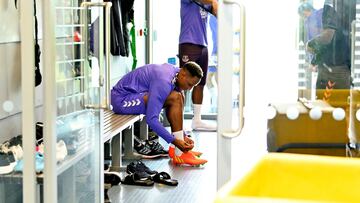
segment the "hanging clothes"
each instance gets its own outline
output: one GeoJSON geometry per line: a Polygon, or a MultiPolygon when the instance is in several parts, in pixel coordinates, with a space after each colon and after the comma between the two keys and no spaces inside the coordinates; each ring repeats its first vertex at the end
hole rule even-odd
{"type": "Polygon", "coordinates": [[[118,55],[128,57],[129,55],[129,41],[130,43],[129,31],[126,25],[134,20],[134,12],[133,8],[134,0],[110,0],[112,3],[110,18],[111,30],[110,29],[111,35],[111,45],[110,50],[112,55],[118,55]]]}
{"type": "MultiPolygon", "coordinates": [[[[36,12],[36,0],[34,0],[34,10],[35,34],[35,43],[34,47],[35,61],[34,67],[35,65],[35,86],[37,86],[41,84],[42,80],[42,76],[40,70],[40,62],[41,50],[40,46],[38,42],[38,22],[36,12]]],[[[15,7],[17,10],[17,0],[14,1],[15,7]]]]}
{"type": "Polygon", "coordinates": [[[133,59],[132,70],[133,70],[137,67],[137,63],[136,46],[136,33],[134,21],[130,24],[132,24],[132,26],[130,30],[131,40],[131,52],[133,59]]]}

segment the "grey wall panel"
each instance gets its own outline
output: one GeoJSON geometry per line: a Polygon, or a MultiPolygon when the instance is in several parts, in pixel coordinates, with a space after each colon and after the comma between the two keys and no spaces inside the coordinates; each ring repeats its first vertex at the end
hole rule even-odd
{"type": "Polygon", "coordinates": [[[7,76],[7,82],[6,86],[8,94],[6,98],[14,103],[14,108],[12,112],[9,113],[11,114],[21,112],[22,107],[21,106],[22,102],[21,95],[21,62],[20,43],[9,43],[4,45],[6,50],[4,57],[5,57],[7,73],[6,78],[7,76]]]}
{"type": "Polygon", "coordinates": [[[0,89],[1,87],[0,96],[0,119],[1,119],[9,115],[9,113],[5,112],[2,107],[4,102],[7,100],[8,100],[8,91],[7,87],[8,81],[7,83],[8,78],[7,75],[7,70],[13,67],[8,67],[7,63],[8,64],[9,63],[6,57],[7,56],[6,52],[8,51],[7,49],[7,45],[5,44],[0,44],[0,62],[1,60],[0,67],[0,89]]]}

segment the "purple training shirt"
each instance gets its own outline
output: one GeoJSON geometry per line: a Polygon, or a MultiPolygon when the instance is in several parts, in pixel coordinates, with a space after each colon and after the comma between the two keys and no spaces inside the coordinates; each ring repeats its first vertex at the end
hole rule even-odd
{"type": "MultiPolygon", "coordinates": [[[[164,63],[166,64],[150,64],[142,66],[127,74],[113,87],[112,92],[112,97],[122,97],[128,94],[134,94],[138,93],[141,94],[148,93],[148,99],[146,108],[144,112],[140,112],[141,114],[145,114],[147,123],[150,127],[155,132],[167,142],[170,143],[175,139],[164,127],[159,120],[159,115],[162,109],[166,99],[169,95],[175,88],[175,84],[173,84],[173,80],[180,69],[170,64],[164,63]]],[[[138,114],[139,112],[133,113],[138,114]]]]}
{"type": "MultiPolygon", "coordinates": [[[[203,9],[193,2],[189,0],[181,0],[181,8],[180,12],[181,18],[181,26],[179,40],[179,44],[188,43],[205,46],[208,44],[207,39],[207,24],[208,12],[203,9]]],[[[209,5],[205,5],[205,7],[210,7],[209,5]]]]}

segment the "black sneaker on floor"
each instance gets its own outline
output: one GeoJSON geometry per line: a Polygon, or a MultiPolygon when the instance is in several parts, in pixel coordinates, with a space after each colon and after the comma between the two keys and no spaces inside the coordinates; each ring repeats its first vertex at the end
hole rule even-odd
{"type": "Polygon", "coordinates": [[[111,186],[116,185],[118,185],[121,181],[120,174],[116,172],[104,172],[104,183],[106,184],[110,184],[111,186]]]}
{"type": "Polygon", "coordinates": [[[147,145],[149,145],[152,151],[160,152],[158,153],[162,155],[161,156],[167,157],[168,155],[168,151],[164,149],[164,148],[159,142],[147,140],[148,141],[145,141],[147,145]]]}
{"type": "Polygon", "coordinates": [[[158,172],[153,170],[152,170],[146,166],[143,162],[139,160],[140,161],[134,161],[127,165],[126,172],[130,174],[135,173],[137,173],[138,174],[140,178],[147,178],[156,174],[158,172]]]}
{"type": "Polygon", "coordinates": [[[134,148],[138,154],[142,156],[142,158],[152,159],[153,158],[157,158],[163,156],[163,152],[160,150],[155,149],[157,148],[152,148],[150,145],[136,137],[135,135],[134,138],[134,148]]]}

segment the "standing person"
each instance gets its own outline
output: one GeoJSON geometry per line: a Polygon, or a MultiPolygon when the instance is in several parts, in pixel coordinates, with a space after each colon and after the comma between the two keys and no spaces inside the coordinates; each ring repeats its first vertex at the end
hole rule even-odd
{"type": "Polygon", "coordinates": [[[316,36],[321,33],[322,27],[322,18],[323,8],[317,10],[313,8],[313,7],[310,3],[306,2],[301,4],[298,8],[298,12],[300,16],[304,18],[304,23],[305,39],[304,41],[306,42],[310,40],[316,36]]]}
{"type": "Polygon", "coordinates": [[[216,112],[217,100],[217,94],[215,85],[213,81],[213,78],[215,78],[215,82],[217,83],[217,32],[217,27],[218,27],[217,23],[217,19],[214,15],[210,15],[209,20],[209,26],[211,31],[212,41],[212,50],[211,55],[209,60],[208,71],[208,75],[206,81],[206,85],[210,93],[211,99],[211,112],[216,112]]]}
{"type": "Polygon", "coordinates": [[[194,61],[199,64],[203,71],[204,75],[199,84],[193,89],[192,96],[194,115],[192,122],[192,128],[195,130],[216,131],[216,126],[205,123],[201,120],[201,110],[203,99],[203,92],[206,81],[208,68],[207,29],[208,12],[216,16],[217,14],[217,0],[181,0],[181,8],[180,12],[181,18],[181,24],[179,40],[179,52],[180,66],[189,61],[194,61]]]}
{"type": "Polygon", "coordinates": [[[187,62],[179,69],[170,64],[151,64],[145,65],[134,70],[125,75],[111,90],[111,102],[114,112],[118,114],[145,114],[146,121],[150,128],[154,131],[168,143],[175,145],[176,149],[169,153],[174,164],[180,164],[199,165],[204,164],[208,161],[195,157],[200,153],[191,151],[194,147],[194,143],[191,139],[184,135],[183,128],[183,108],[184,100],[182,91],[191,89],[198,84],[203,76],[201,68],[194,62],[187,62]],[[159,120],[159,115],[163,107],[165,108],[167,117],[170,123],[172,134],[168,132],[159,120]]]}
{"type": "MultiPolygon", "coordinates": [[[[351,85],[350,58],[350,48],[348,38],[344,35],[344,30],[339,23],[338,15],[333,7],[329,5],[324,5],[322,19],[323,28],[320,34],[319,34],[309,41],[306,46],[306,50],[314,55],[311,64],[317,67],[318,75],[316,86],[317,91],[321,93],[325,88],[324,99],[327,100],[331,92],[327,90],[338,89],[349,90],[351,85]]],[[[347,101],[340,101],[343,102],[347,101]]]]}
{"type": "MultiPolygon", "coordinates": [[[[305,44],[310,40],[321,33],[322,29],[322,20],[323,8],[317,10],[313,8],[313,7],[310,3],[306,2],[303,3],[302,2],[298,8],[298,12],[300,16],[304,18],[304,33],[305,31],[304,42],[305,44]]],[[[306,54],[306,62],[310,64],[309,69],[313,71],[317,70],[310,63],[314,57],[312,53],[308,52],[306,54]]]]}

